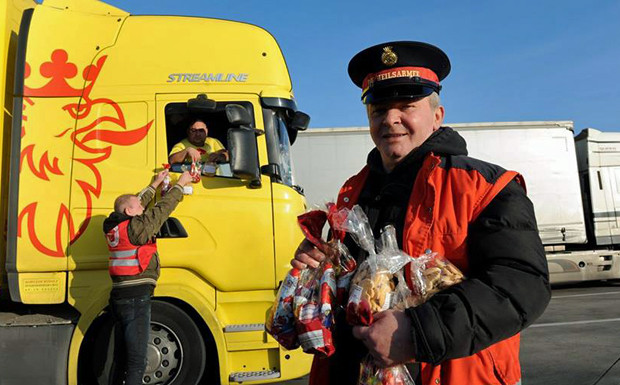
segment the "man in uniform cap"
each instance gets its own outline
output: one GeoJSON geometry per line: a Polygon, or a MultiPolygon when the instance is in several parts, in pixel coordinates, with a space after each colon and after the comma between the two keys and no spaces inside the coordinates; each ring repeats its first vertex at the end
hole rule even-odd
{"type": "MultiPolygon", "coordinates": [[[[436,47],[425,43],[404,41],[381,44],[366,49],[354,56],[349,65],[349,74],[353,82],[362,89],[362,101],[366,106],[372,140],[376,146],[368,155],[366,166],[342,186],[338,199],[338,207],[351,207],[358,203],[366,213],[376,238],[387,224],[395,225],[399,247],[413,257],[432,251],[444,256],[465,274],[465,280],[436,294],[423,304],[403,311],[389,310],[377,314],[370,327],[348,326],[342,315],[336,315],[334,338],[336,353],[328,358],[315,357],[310,378],[311,385],[357,384],[359,362],[369,352],[382,367],[405,363],[418,385],[461,385],[520,384],[519,333],[542,314],[550,298],[547,263],[537,227],[532,204],[526,196],[523,178],[517,173],[467,156],[466,144],[463,138],[449,127],[443,127],[444,109],[439,100],[440,82],[450,73],[450,62],[445,53],[436,47]]],[[[293,267],[316,266],[325,256],[305,240],[300,245],[292,262],[293,267]]],[[[345,241],[359,261],[366,256],[347,237],[345,241]]]]}

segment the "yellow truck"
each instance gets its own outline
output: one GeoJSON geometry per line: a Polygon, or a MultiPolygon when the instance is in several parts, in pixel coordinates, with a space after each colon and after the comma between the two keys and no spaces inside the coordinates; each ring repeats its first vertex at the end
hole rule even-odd
{"type": "Polygon", "coordinates": [[[277,42],[267,31],[250,24],[198,17],[136,16],[102,2],[91,0],[45,0],[41,4],[23,0],[2,0],[2,132],[0,167],[0,214],[6,226],[0,249],[0,384],[106,384],[112,357],[111,322],[106,310],[111,283],[107,271],[108,253],[101,223],[113,209],[113,200],[120,194],[139,191],[163,166],[173,145],[184,138],[188,120],[195,115],[208,121],[209,135],[218,138],[230,152],[230,162],[214,177],[201,177],[157,235],[162,273],[154,294],[145,384],[207,384],[268,383],[306,375],[311,359],[299,351],[285,351],[264,332],[265,317],[293,253],[302,236],[295,219],[305,208],[304,196],[294,182],[289,150],[297,131],[307,128],[309,117],[297,110],[287,67],[277,42]]]}

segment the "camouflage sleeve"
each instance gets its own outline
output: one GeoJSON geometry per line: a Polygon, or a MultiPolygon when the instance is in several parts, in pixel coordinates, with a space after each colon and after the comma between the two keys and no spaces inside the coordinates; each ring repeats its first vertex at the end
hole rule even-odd
{"type": "Polygon", "coordinates": [[[145,210],[143,214],[132,218],[128,226],[128,236],[131,243],[135,245],[142,245],[148,242],[151,238],[155,236],[163,224],[173,211],[182,198],[183,194],[183,190],[181,186],[175,185],[165,196],[152,207],[145,210]]]}
{"type": "Polygon", "coordinates": [[[137,195],[140,200],[143,207],[147,207],[148,205],[154,197],[156,193],[156,190],[150,185],[148,185],[148,186],[141,190],[137,195]]]}

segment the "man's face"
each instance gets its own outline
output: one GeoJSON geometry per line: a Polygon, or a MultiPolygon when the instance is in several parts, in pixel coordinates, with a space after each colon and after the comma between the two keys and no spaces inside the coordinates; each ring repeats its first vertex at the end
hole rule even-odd
{"type": "Polygon", "coordinates": [[[440,127],[443,121],[444,113],[443,105],[433,109],[429,102],[429,96],[421,99],[397,100],[374,104],[367,107],[371,137],[381,155],[384,167],[387,171],[391,171],[396,165],[414,149],[418,147],[436,130],[440,127]]]}
{"type": "Polygon", "coordinates": [[[129,199],[127,206],[125,208],[125,214],[131,216],[135,216],[142,215],[144,212],[144,208],[141,204],[141,203],[140,199],[136,196],[134,196],[129,199]]]}
{"type": "Polygon", "coordinates": [[[205,123],[201,121],[196,121],[189,127],[187,131],[187,135],[189,142],[195,146],[200,147],[204,145],[208,133],[208,129],[205,123]]]}

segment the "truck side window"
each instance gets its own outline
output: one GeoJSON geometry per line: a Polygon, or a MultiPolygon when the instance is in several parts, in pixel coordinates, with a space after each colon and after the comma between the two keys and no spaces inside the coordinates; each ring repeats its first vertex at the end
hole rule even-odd
{"type": "MultiPolygon", "coordinates": [[[[245,102],[232,101],[230,102],[218,102],[215,110],[207,112],[196,112],[188,110],[186,102],[178,102],[167,104],[165,108],[166,130],[166,142],[167,154],[171,155],[171,152],[176,145],[183,141],[187,144],[187,132],[190,125],[197,119],[201,120],[207,125],[207,143],[211,143],[215,147],[219,149],[220,145],[225,149],[228,150],[227,135],[230,125],[226,117],[225,106],[230,103],[241,104],[253,115],[253,108],[251,103],[245,102]]],[[[218,162],[218,168],[216,176],[233,177],[228,162],[218,162]]],[[[183,168],[179,163],[172,166],[171,172],[180,172],[183,168]]]]}

